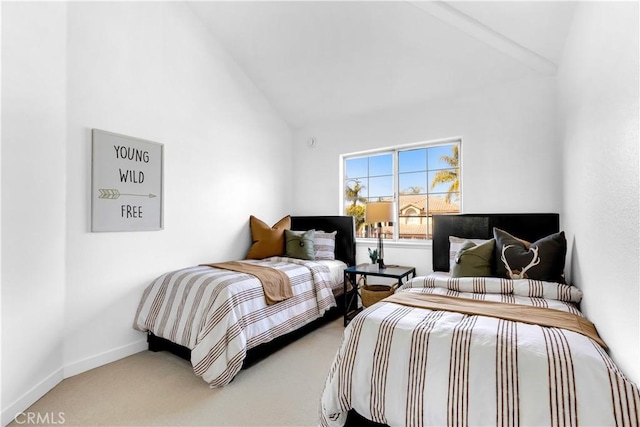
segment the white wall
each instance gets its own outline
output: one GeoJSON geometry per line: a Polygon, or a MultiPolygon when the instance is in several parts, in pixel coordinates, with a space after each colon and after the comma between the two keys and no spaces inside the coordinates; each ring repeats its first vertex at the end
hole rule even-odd
{"type": "Polygon", "coordinates": [[[562,220],[570,246],[569,279],[585,292],[582,310],[597,326],[599,333],[610,348],[612,356],[632,381],[640,382],[639,273],[639,136],[638,77],[639,65],[638,2],[586,2],[578,7],[567,42],[559,73],[560,133],[564,148],[564,204],[562,220]]]}
{"type": "Polygon", "coordinates": [[[29,395],[29,390],[52,375],[69,376],[146,348],[144,335],[132,329],[134,314],[143,289],[157,275],[169,269],[206,262],[234,259],[244,256],[250,243],[248,220],[251,213],[272,224],[291,210],[291,131],[249,79],[208,32],[186,4],[173,2],[71,2],[66,5],[43,3],[3,3],[3,73],[10,72],[11,86],[3,75],[3,107],[16,121],[3,130],[3,337],[3,423],[32,402],[33,395],[47,391],[48,382],[29,395]],[[96,128],[163,143],[165,149],[164,230],[154,232],[90,233],[91,129],[96,128]],[[8,135],[15,140],[5,148],[8,135]]]}
{"type": "MultiPolygon", "coordinates": [[[[556,82],[553,78],[523,80],[403,110],[384,111],[351,120],[300,129],[293,137],[285,124],[184,3],[2,3],[2,398],[3,424],[62,378],[144,348],[143,337],[130,328],[140,292],[153,277],[169,269],[202,262],[242,257],[249,243],[248,216],[253,213],[271,224],[285,214],[339,214],[338,154],[407,143],[462,136],[464,212],[560,212],[572,246],[571,277],[589,295],[583,306],[612,348],[612,354],[631,378],[638,382],[638,77],[625,74],[628,66],[637,71],[637,31],[637,5],[627,4],[602,11],[600,4],[581,5],[560,72],[562,146],[557,135],[556,82]],[[124,233],[90,233],[90,131],[92,127],[165,143],[165,230],[156,232],[124,233]],[[624,210],[614,222],[603,204],[624,210]],[[309,136],[317,137],[317,146],[310,150],[305,143],[309,136]],[[609,248],[626,241],[622,256],[609,248]]],[[[431,270],[431,253],[427,244],[414,249],[387,247],[387,261],[418,265],[419,274],[431,270]]],[[[359,246],[359,260],[365,260],[366,246],[359,246]]]]}
{"type": "MultiPolygon", "coordinates": [[[[559,212],[562,206],[561,153],[556,134],[556,81],[552,77],[514,81],[500,86],[488,87],[483,90],[401,110],[383,111],[343,122],[305,128],[296,131],[294,138],[294,212],[298,214],[323,213],[338,214],[341,190],[339,180],[340,154],[387,147],[394,145],[462,136],[462,175],[463,211],[468,213],[531,212],[559,212]],[[308,148],[306,141],[312,136],[318,138],[315,148],[308,148]]],[[[428,245],[413,247],[385,244],[385,260],[392,263],[410,263],[416,266],[419,274],[431,272],[431,251],[428,245]]],[[[367,258],[365,245],[358,245],[358,260],[363,263],[367,258]]]]}
{"type": "Polygon", "coordinates": [[[61,3],[12,3],[2,3],[2,296],[2,425],[6,424],[16,412],[24,409],[21,399],[34,402],[42,393],[62,379],[65,265],[65,210],[66,116],[66,5],[61,3]],[[8,419],[4,415],[12,412],[8,419]]]}
{"type": "Polygon", "coordinates": [[[251,213],[273,223],[290,211],[289,163],[291,158],[291,132],[245,75],[210,35],[184,3],[145,3],[69,3],[69,46],[68,55],[69,85],[67,181],[67,294],[65,344],[65,361],[70,374],[83,369],[87,359],[141,342],[145,338],[130,328],[142,289],[155,276],[169,269],[205,262],[228,260],[244,256],[250,243],[248,219],[251,213]],[[90,233],[90,129],[93,127],[165,143],[165,230],[157,232],[121,233],[90,233]]]}

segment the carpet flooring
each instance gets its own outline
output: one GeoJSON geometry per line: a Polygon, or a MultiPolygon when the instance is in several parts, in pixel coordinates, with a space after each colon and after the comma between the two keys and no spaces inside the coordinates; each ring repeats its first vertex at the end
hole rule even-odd
{"type": "MultiPolygon", "coordinates": [[[[64,380],[26,411],[46,415],[66,426],[318,426],[319,402],[329,368],[342,339],[343,327],[341,318],[322,326],[238,374],[230,385],[213,390],[200,378],[193,373],[190,363],[169,353],[145,351],[64,380]]],[[[24,425],[13,422],[12,426],[24,425]]]]}

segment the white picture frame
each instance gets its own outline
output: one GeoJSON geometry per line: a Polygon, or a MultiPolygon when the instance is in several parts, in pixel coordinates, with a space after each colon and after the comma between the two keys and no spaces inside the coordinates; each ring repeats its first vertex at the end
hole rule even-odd
{"type": "Polygon", "coordinates": [[[163,229],[163,177],[164,145],[159,143],[92,128],[92,180],[91,203],[91,232],[136,231],[155,231],[163,229]]]}

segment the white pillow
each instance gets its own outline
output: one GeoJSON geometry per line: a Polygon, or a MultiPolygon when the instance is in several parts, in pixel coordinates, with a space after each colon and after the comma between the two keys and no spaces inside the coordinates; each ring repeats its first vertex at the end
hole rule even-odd
{"type": "Polygon", "coordinates": [[[335,260],[335,238],[337,233],[336,231],[329,233],[322,231],[317,230],[314,235],[314,248],[315,260],[335,260]]]}

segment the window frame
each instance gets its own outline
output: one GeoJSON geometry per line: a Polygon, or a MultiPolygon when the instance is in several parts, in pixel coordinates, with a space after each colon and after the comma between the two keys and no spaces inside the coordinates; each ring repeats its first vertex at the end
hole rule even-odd
{"type": "MultiPolygon", "coordinates": [[[[457,144],[458,148],[458,154],[459,212],[463,213],[463,203],[464,199],[463,194],[463,142],[462,137],[452,137],[444,139],[403,144],[381,148],[348,153],[341,154],[339,157],[340,161],[339,178],[339,206],[341,215],[346,215],[345,191],[346,163],[347,159],[362,158],[366,158],[378,155],[388,154],[392,154],[392,179],[394,210],[393,238],[385,238],[385,245],[413,246],[430,245],[433,238],[417,239],[413,238],[400,238],[399,225],[399,200],[400,190],[399,153],[403,151],[457,144]]],[[[356,234],[356,242],[368,242],[375,241],[376,237],[358,237],[356,234]]],[[[427,189],[427,198],[431,191],[427,189]]],[[[427,168],[426,172],[431,171],[427,168]]]]}

